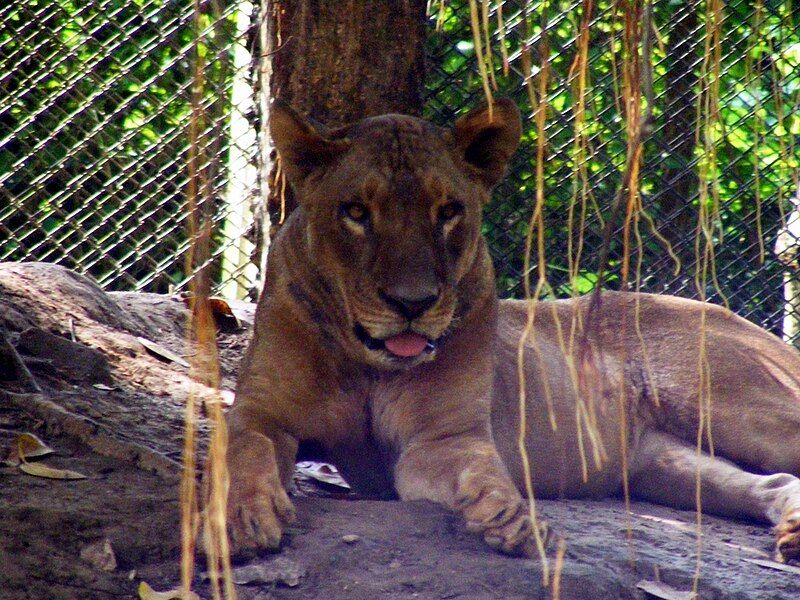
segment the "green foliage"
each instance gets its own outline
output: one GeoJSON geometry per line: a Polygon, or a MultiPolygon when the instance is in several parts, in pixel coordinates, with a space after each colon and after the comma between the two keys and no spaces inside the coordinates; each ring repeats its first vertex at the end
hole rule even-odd
{"type": "MultiPolygon", "coordinates": [[[[783,269],[771,251],[800,165],[800,7],[790,2],[766,2],[757,16],[752,2],[726,2],[720,70],[720,125],[711,131],[717,154],[717,162],[709,165],[719,187],[719,217],[715,224],[717,290],[710,282],[705,292],[715,302],[729,301],[733,309],[775,331],[780,331],[783,269]],[[759,233],[766,252],[761,263],[759,233]]],[[[582,5],[564,1],[528,2],[530,45],[534,65],[538,65],[542,12],[546,10],[550,68],[544,189],[545,195],[546,252],[549,287],[559,295],[588,292],[594,285],[603,221],[622,178],[626,152],[625,121],[619,110],[621,79],[622,26],[620,13],[609,0],[597,1],[588,51],[589,66],[584,131],[590,143],[586,166],[589,194],[584,225],[579,219],[581,181],[576,175],[575,88],[569,80],[569,70],[575,57],[582,5]],[[570,252],[574,258],[581,239],[583,248],[577,276],[570,277],[570,252]],[[568,224],[571,204],[574,212],[572,227],[568,224]]],[[[643,219],[638,225],[641,246],[631,233],[631,285],[636,278],[642,290],[695,296],[695,239],[699,203],[698,168],[706,163],[702,145],[695,140],[700,71],[704,56],[705,5],[675,0],[654,3],[657,34],[653,54],[654,123],[646,143],[640,178],[643,208],[683,262],[677,276],[666,246],[643,219]]],[[[508,30],[501,36],[493,14],[494,64],[500,65],[499,50],[502,36],[512,60],[509,76],[498,75],[495,94],[515,98],[526,116],[522,147],[513,160],[507,181],[499,185],[486,212],[486,229],[498,271],[498,285],[504,295],[522,295],[524,241],[534,203],[536,133],[519,53],[523,45],[522,2],[503,2],[503,16],[508,30]]],[[[469,25],[468,1],[447,1],[441,31],[428,40],[434,68],[429,84],[428,116],[443,124],[483,97],[469,25]]],[[[612,245],[609,285],[622,285],[622,232],[618,229],[612,245]]]]}
{"type": "MultiPolygon", "coordinates": [[[[90,272],[101,284],[123,289],[145,285],[151,290],[166,291],[168,284],[182,280],[183,254],[188,245],[183,225],[186,141],[185,133],[190,113],[191,68],[195,35],[192,0],[104,0],[90,3],[59,0],[24,0],[0,12],[0,70],[10,107],[0,111],[0,187],[7,206],[0,201],[0,234],[14,242],[0,244],[0,260],[36,259],[54,261],[90,272]]],[[[223,61],[217,60],[207,73],[208,86],[205,104],[211,107],[226,105],[227,83],[222,75],[223,61]]],[[[231,31],[227,20],[214,30],[211,17],[204,14],[204,25],[210,28],[201,51],[229,47],[231,31]]],[[[224,125],[225,111],[217,111],[218,125],[224,125]]]]}

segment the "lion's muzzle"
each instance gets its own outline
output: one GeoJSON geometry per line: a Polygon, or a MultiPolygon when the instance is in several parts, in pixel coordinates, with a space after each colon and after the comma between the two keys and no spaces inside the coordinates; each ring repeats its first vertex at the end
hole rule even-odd
{"type": "Polygon", "coordinates": [[[379,290],[378,295],[387,305],[402,316],[410,321],[420,316],[437,302],[439,298],[440,292],[437,285],[437,288],[431,287],[420,290],[415,294],[406,294],[400,293],[400,290],[379,290]]]}

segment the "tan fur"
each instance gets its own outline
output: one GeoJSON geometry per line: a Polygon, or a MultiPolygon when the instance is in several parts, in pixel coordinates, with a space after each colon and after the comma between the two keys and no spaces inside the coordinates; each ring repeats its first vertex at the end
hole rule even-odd
{"type": "MultiPolygon", "coordinates": [[[[527,303],[495,299],[493,268],[480,229],[481,210],[520,138],[519,113],[509,101],[498,101],[490,117],[486,106],[471,112],[447,132],[415,118],[393,115],[365,120],[342,130],[321,133],[279,102],[273,109],[272,134],[301,204],[277,237],[268,262],[267,288],[258,305],[254,337],[241,368],[236,400],[229,414],[230,521],[236,548],[275,547],[295,514],[286,492],[299,446],[310,444],[338,466],[355,489],[377,494],[396,492],[402,499],[430,499],[459,511],[490,545],[508,553],[533,554],[533,530],[528,519],[521,460],[516,444],[518,425],[517,347],[528,313],[527,303]],[[409,329],[435,342],[435,350],[403,360],[387,352],[380,342],[409,329]]],[[[621,492],[625,463],[633,495],[674,506],[694,507],[696,472],[701,473],[703,510],[776,524],[780,557],[797,556],[800,543],[800,359],[796,352],[772,335],[720,308],[672,297],[605,293],[586,330],[589,299],[539,303],[525,352],[528,431],[527,442],[535,494],[545,497],[604,496],[621,492]],[[694,448],[699,424],[698,391],[701,321],[711,376],[711,428],[715,458],[694,448]]]]}

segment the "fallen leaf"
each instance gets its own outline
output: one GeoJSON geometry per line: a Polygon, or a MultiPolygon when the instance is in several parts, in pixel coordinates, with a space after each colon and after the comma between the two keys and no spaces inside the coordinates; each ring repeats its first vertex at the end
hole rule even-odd
{"type": "Polygon", "coordinates": [[[742,560],[767,568],[796,574],[800,574],[800,567],[797,567],[769,560],[743,558],[742,560]]]}
{"type": "Polygon", "coordinates": [[[211,297],[209,300],[213,316],[220,330],[227,332],[233,332],[241,329],[241,325],[238,319],[233,312],[228,303],[224,299],[217,297],[211,297]]]}
{"type": "Polygon", "coordinates": [[[146,582],[141,581],[137,589],[140,600],[200,600],[200,597],[195,593],[191,591],[185,592],[183,590],[179,589],[172,590],[161,592],[154,591],[146,582]]]}
{"type": "Polygon", "coordinates": [[[143,337],[137,337],[136,339],[151,353],[162,359],[167,360],[188,368],[190,367],[189,363],[181,357],[169,350],[143,337]]]}
{"type": "Polygon", "coordinates": [[[36,458],[52,454],[54,451],[35,435],[30,433],[21,433],[14,438],[10,445],[8,454],[4,462],[10,466],[16,466],[23,462],[28,458],[36,458]]]}
{"type": "MultiPolygon", "coordinates": [[[[219,329],[225,332],[231,333],[241,329],[241,323],[234,313],[227,301],[223,298],[214,296],[208,298],[209,307],[216,324],[219,329]]],[[[187,293],[181,297],[185,305],[188,309],[193,310],[194,306],[194,295],[187,293]]]]}
{"type": "Polygon", "coordinates": [[[330,464],[310,461],[301,461],[296,466],[296,470],[309,478],[331,485],[346,489],[350,489],[349,485],[341,476],[336,468],[330,464]]]}
{"type": "Polygon", "coordinates": [[[96,383],[91,386],[94,388],[103,391],[112,391],[116,389],[117,388],[100,383],[96,383]]]}
{"type": "Polygon", "coordinates": [[[66,480],[73,480],[86,479],[86,475],[73,471],[49,467],[41,463],[21,463],[18,468],[25,473],[30,475],[44,478],[66,480]]]}
{"type": "Polygon", "coordinates": [[[79,555],[81,559],[101,570],[109,572],[114,571],[117,566],[115,555],[111,546],[110,541],[106,538],[90,543],[82,548],[79,555]]]}
{"type": "Polygon", "coordinates": [[[645,520],[649,520],[661,524],[670,526],[683,531],[689,531],[694,532],[696,528],[694,524],[684,522],[672,519],[668,519],[646,514],[632,513],[634,515],[645,520]]]}
{"type": "Polygon", "coordinates": [[[664,600],[691,600],[693,596],[692,591],[680,591],[662,582],[647,580],[643,580],[637,583],[637,588],[654,597],[664,600]]]}

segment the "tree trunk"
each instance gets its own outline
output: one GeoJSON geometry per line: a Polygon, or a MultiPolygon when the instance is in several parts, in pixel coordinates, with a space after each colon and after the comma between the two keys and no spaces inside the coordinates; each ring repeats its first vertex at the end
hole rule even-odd
{"type": "MultiPolygon", "coordinates": [[[[267,0],[271,47],[268,52],[271,61],[270,94],[288,102],[301,113],[333,128],[366,117],[392,112],[420,115],[422,111],[424,72],[424,46],[426,31],[426,0],[267,0]]],[[[276,174],[273,167],[268,204],[271,237],[295,206],[291,191],[276,174]]]]}
{"type": "Polygon", "coordinates": [[[664,190],[656,196],[661,215],[660,221],[666,225],[661,227],[661,231],[682,261],[682,273],[692,273],[690,263],[694,261],[694,239],[696,212],[691,205],[691,199],[697,193],[698,182],[695,170],[691,165],[694,155],[695,144],[697,76],[695,72],[697,57],[696,51],[698,31],[698,4],[696,0],[690,0],[683,15],[671,29],[669,38],[667,84],[665,88],[665,116],[664,139],[665,147],[671,158],[663,173],[664,190]]]}

